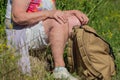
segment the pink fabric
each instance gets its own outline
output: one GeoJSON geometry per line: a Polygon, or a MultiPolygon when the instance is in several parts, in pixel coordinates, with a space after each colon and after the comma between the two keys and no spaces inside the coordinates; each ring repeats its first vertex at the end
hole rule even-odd
{"type": "Polygon", "coordinates": [[[38,9],[39,7],[40,5],[41,7],[41,0],[31,0],[31,1],[27,10],[27,12],[31,12],[42,11],[38,9]]]}
{"type": "MultiPolygon", "coordinates": [[[[43,0],[44,1],[40,0],[31,0],[29,6],[27,10],[27,12],[34,12],[41,11],[43,7],[43,2],[47,2],[43,0]]],[[[55,3],[55,0],[48,0],[48,3],[52,4],[50,3],[55,3]]],[[[47,5],[48,7],[48,4],[47,5]]],[[[45,5],[44,6],[45,8],[45,5]]]]}

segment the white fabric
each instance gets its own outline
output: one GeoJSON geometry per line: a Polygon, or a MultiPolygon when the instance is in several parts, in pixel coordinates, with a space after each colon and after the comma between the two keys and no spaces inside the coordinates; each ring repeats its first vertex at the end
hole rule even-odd
{"type": "Polygon", "coordinates": [[[53,74],[54,78],[58,79],[62,79],[65,80],[63,79],[68,80],[78,80],[78,79],[72,76],[65,67],[56,67],[53,72],[53,74]]]}
{"type": "Polygon", "coordinates": [[[8,0],[7,2],[7,6],[6,13],[5,17],[10,19],[11,17],[11,6],[12,0],[8,0]]]}
{"type": "Polygon", "coordinates": [[[44,27],[42,25],[42,21],[40,22],[37,24],[31,27],[29,25],[26,29],[27,41],[27,42],[29,46],[29,48],[33,48],[31,49],[38,48],[45,48],[43,47],[47,45],[47,35],[45,34],[44,27]]]}
{"type": "Polygon", "coordinates": [[[52,0],[42,0],[42,8],[45,10],[52,10],[53,8],[53,4],[52,0]]]}

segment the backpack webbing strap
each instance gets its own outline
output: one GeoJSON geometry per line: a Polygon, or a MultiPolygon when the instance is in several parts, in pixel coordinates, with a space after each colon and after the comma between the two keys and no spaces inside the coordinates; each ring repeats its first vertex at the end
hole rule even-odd
{"type": "Polygon", "coordinates": [[[68,50],[67,54],[68,62],[69,65],[67,66],[70,70],[68,71],[73,72],[74,70],[74,65],[73,54],[72,45],[73,47],[73,42],[70,38],[68,41],[67,52],[68,50]]]}

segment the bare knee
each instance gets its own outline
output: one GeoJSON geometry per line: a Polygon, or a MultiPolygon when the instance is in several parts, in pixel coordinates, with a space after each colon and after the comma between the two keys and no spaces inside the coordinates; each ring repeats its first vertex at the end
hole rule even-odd
{"type": "Polygon", "coordinates": [[[68,19],[69,26],[72,27],[77,25],[81,26],[81,22],[79,20],[76,16],[70,16],[68,19]]]}
{"type": "Polygon", "coordinates": [[[47,33],[48,37],[52,36],[50,35],[55,35],[62,36],[64,37],[65,41],[68,39],[69,35],[69,28],[68,23],[62,24],[58,23],[56,20],[52,19],[49,19],[44,22],[44,26],[48,32],[47,33]],[[60,35],[58,35],[58,34],[59,34],[60,35]]]}
{"type": "Polygon", "coordinates": [[[48,19],[44,21],[43,24],[44,27],[50,30],[53,29],[57,30],[57,31],[61,30],[66,32],[67,30],[68,32],[68,23],[62,24],[61,24],[54,19],[48,19]]]}

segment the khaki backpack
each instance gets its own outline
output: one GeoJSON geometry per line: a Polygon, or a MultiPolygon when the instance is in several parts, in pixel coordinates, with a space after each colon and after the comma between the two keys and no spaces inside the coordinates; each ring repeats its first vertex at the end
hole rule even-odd
{"type": "Polygon", "coordinates": [[[68,67],[69,65],[68,69],[72,72],[73,71],[78,72],[76,73],[80,76],[81,80],[111,80],[111,76],[115,74],[115,68],[114,57],[111,47],[108,42],[107,42],[98,35],[94,29],[86,25],[79,28],[75,28],[73,31],[72,35],[73,35],[71,39],[69,40],[68,49],[68,67]]]}

